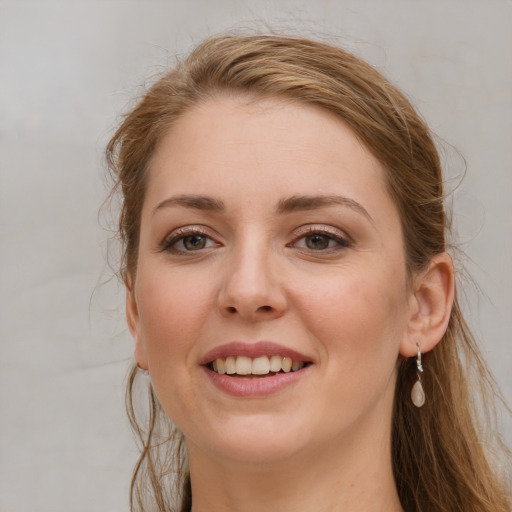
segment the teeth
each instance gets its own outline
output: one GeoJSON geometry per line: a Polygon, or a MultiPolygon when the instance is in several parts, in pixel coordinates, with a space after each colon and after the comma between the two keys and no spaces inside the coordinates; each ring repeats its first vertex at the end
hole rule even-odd
{"type": "MultiPolygon", "coordinates": [[[[218,359],[214,362],[217,364],[217,369],[216,371],[220,374],[225,374],[226,372],[225,363],[223,359],[218,359]]],[[[215,369],[215,364],[214,366],[214,371],[215,369]]]]}
{"type": "Polygon", "coordinates": [[[282,370],[287,373],[290,372],[290,371],[292,367],[292,359],[288,357],[283,357],[282,362],[282,370]]]}
{"type": "Polygon", "coordinates": [[[235,357],[231,356],[230,356],[226,358],[225,365],[226,374],[235,374],[236,372],[236,362],[235,357]]]}
{"type": "Polygon", "coordinates": [[[248,375],[252,373],[252,362],[251,358],[244,356],[238,356],[236,359],[236,373],[239,375],[248,375]]]}
{"type": "Polygon", "coordinates": [[[270,359],[270,371],[275,372],[279,372],[281,369],[282,357],[277,355],[273,355],[270,359]]]}
{"type": "Polygon", "coordinates": [[[219,358],[212,362],[212,367],[214,371],[220,374],[236,375],[266,375],[271,372],[276,373],[282,371],[286,373],[302,369],[306,364],[302,361],[294,361],[290,358],[277,355],[271,356],[261,356],[253,359],[247,356],[230,356],[224,359],[219,358]]]}
{"type": "Polygon", "coordinates": [[[252,374],[259,375],[264,375],[270,373],[270,362],[268,356],[262,356],[252,360],[252,374]]]}

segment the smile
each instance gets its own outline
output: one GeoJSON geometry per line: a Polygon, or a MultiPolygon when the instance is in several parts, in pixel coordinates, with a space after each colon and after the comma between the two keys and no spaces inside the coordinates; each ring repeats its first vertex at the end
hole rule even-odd
{"type": "Polygon", "coordinates": [[[253,358],[239,355],[240,356],[229,356],[225,358],[217,358],[208,365],[209,369],[221,375],[247,376],[249,375],[258,376],[273,375],[279,373],[286,373],[298,371],[308,364],[304,361],[298,360],[294,360],[290,357],[278,355],[265,355],[253,358]]]}
{"type": "Polygon", "coordinates": [[[227,394],[238,397],[262,397],[274,394],[296,384],[306,378],[315,365],[315,360],[310,356],[303,354],[283,345],[267,341],[260,341],[255,343],[232,342],[215,348],[206,354],[199,362],[210,382],[218,389],[227,394]]]}

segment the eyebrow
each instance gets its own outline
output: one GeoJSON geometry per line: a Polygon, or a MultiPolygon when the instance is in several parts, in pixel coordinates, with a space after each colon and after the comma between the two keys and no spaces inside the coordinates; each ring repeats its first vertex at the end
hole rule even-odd
{"type": "Polygon", "coordinates": [[[200,195],[178,195],[166,199],[158,204],[153,211],[153,215],[159,210],[166,207],[179,206],[200,210],[214,212],[221,212],[225,210],[225,206],[223,201],[208,196],[200,195]]]}
{"type": "Polygon", "coordinates": [[[303,211],[314,210],[335,205],[339,205],[351,208],[353,210],[364,216],[373,223],[375,222],[366,209],[359,203],[352,199],[346,197],[335,195],[316,195],[312,196],[304,195],[297,195],[286,199],[280,200],[277,206],[277,213],[289,213],[297,211],[303,211]]]}
{"type": "MultiPolygon", "coordinates": [[[[300,211],[309,211],[336,205],[348,207],[364,216],[373,223],[375,222],[366,209],[359,203],[352,199],[346,197],[335,195],[296,195],[289,198],[280,200],[277,205],[276,210],[278,214],[285,214],[300,211]]],[[[162,201],[153,209],[153,215],[159,210],[167,207],[178,206],[205,211],[216,212],[222,212],[226,209],[223,201],[210,196],[200,195],[194,195],[182,194],[184,195],[173,196],[162,201]]]]}

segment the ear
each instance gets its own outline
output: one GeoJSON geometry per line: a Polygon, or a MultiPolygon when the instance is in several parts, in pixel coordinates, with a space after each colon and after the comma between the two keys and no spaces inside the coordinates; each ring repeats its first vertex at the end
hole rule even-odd
{"type": "Polygon", "coordinates": [[[417,354],[418,344],[423,353],[430,351],[440,342],[446,331],[449,321],[455,293],[455,284],[454,267],[451,257],[446,253],[442,253],[433,257],[426,270],[414,278],[410,307],[410,314],[407,331],[400,345],[400,353],[405,357],[412,357],[417,354]]]}
{"type": "Polygon", "coordinates": [[[148,370],[148,365],[145,347],[142,338],[140,330],[139,312],[138,309],[135,292],[135,288],[132,277],[128,276],[125,283],[126,289],[126,314],[127,324],[135,343],[135,359],[138,366],[142,369],[148,370]]]}

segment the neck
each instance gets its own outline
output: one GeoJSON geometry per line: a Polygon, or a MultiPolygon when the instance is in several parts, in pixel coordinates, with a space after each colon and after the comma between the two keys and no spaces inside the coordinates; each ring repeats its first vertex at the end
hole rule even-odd
{"type": "Polygon", "coordinates": [[[392,472],[391,455],[390,429],[383,429],[381,425],[370,431],[359,424],[352,434],[337,442],[320,445],[281,461],[251,463],[229,460],[206,455],[192,444],[188,443],[193,499],[192,512],[225,512],[235,510],[239,512],[288,512],[325,511],[342,510],[348,512],[402,512],[392,472]]]}

